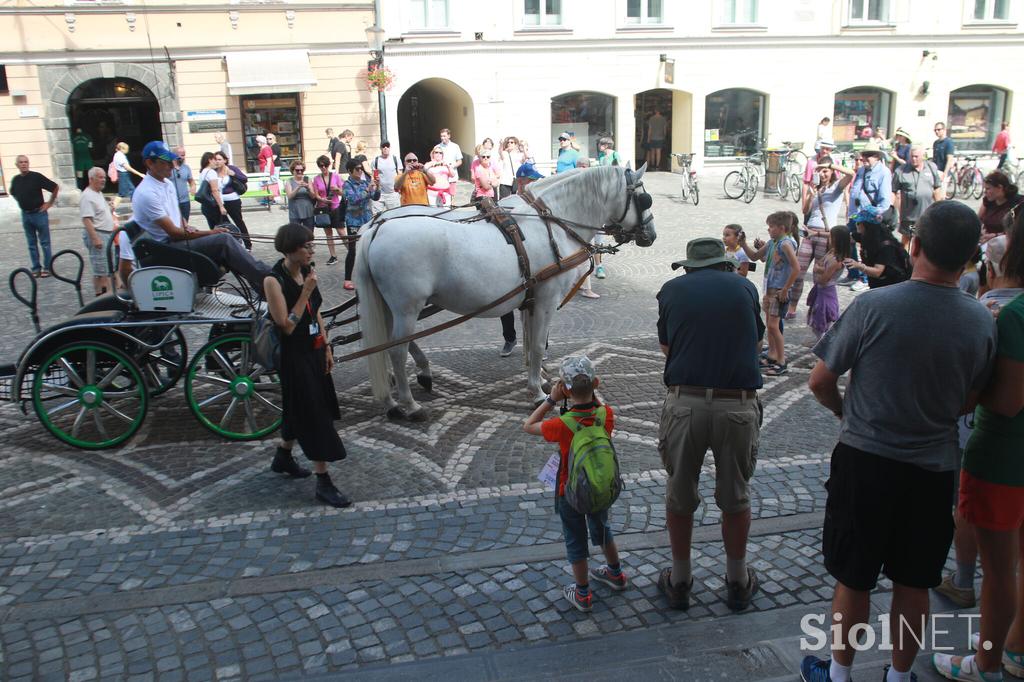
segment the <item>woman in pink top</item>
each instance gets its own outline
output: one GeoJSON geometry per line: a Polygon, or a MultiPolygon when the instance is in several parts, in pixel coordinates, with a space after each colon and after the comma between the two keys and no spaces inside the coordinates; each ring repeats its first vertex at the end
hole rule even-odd
{"type": "Polygon", "coordinates": [[[342,188],[343,184],[340,174],[331,170],[331,161],[325,154],[317,158],[317,165],[320,172],[313,180],[311,186],[311,193],[315,201],[314,216],[325,213],[330,216],[330,227],[324,227],[328,242],[329,258],[326,265],[333,265],[337,263],[334,233],[336,229],[341,234],[344,217],[340,209],[342,188]]]}
{"type": "Polygon", "coordinates": [[[431,152],[431,161],[423,168],[434,177],[434,184],[427,188],[429,206],[450,207],[452,203],[453,195],[451,191],[452,183],[456,176],[454,169],[444,162],[443,150],[439,147],[435,147],[431,152]]]}
{"type": "Polygon", "coordinates": [[[493,149],[494,144],[492,139],[488,137],[483,140],[480,145],[476,146],[475,153],[476,155],[470,166],[471,177],[475,172],[475,171],[480,164],[480,153],[485,150],[491,152],[493,149]]]}
{"type": "Polygon", "coordinates": [[[259,171],[263,173],[271,173],[273,168],[273,152],[266,136],[258,135],[256,141],[260,148],[257,156],[259,171]]]}
{"type": "Polygon", "coordinates": [[[499,176],[495,170],[491,165],[491,150],[481,149],[478,155],[479,164],[473,172],[474,190],[472,202],[477,204],[481,198],[486,197],[496,198],[496,190],[499,183],[499,176]]]}

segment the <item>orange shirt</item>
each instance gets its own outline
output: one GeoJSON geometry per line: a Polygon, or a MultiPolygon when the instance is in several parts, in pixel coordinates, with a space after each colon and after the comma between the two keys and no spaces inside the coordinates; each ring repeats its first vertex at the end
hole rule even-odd
{"type": "Polygon", "coordinates": [[[420,170],[409,171],[398,176],[405,179],[400,190],[399,189],[401,206],[412,205],[429,205],[427,195],[427,183],[426,176],[420,170]]]}
{"type": "MultiPolygon", "coordinates": [[[[546,441],[559,443],[560,457],[557,491],[557,496],[563,496],[568,475],[568,464],[567,460],[572,440],[574,434],[564,423],[560,417],[554,417],[543,421],[541,425],[542,435],[546,441]]],[[[604,426],[610,437],[614,427],[614,414],[610,405],[599,405],[588,409],[580,410],[571,410],[593,415],[598,407],[605,407],[607,411],[607,418],[604,426]]],[[[593,417],[576,418],[585,426],[593,425],[593,417]]]]}

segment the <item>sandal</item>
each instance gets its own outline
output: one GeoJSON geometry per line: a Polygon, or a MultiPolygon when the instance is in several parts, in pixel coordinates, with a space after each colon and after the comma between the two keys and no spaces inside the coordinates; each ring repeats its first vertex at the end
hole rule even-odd
{"type": "Polygon", "coordinates": [[[354,290],[355,286],[351,280],[345,280],[343,286],[344,290],[354,290]]]}
{"type": "Polygon", "coordinates": [[[41,272],[39,271],[33,271],[32,273],[32,277],[37,279],[40,278],[41,274],[41,272]]]}
{"type": "Polygon", "coordinates": [[[46,270],[42,270],[37,277],[42,278],[47,278],[51,276],[50,272],[46,270]]]}
{"type": "Polygon", "coordinates": [[[580,295],[586,298],[595,299],[600,298],[600,295],[596,293],[591,290],[580,290],[580,295]]]}
{"type": "Polygon", "coordinates": [[[773,362],[761,372],[765,376],[773,377],[782,376],[788,373],[788,365],[773,362]]]}
{"type": "Polygon", "coordinates": [[[759,361],[759,368],[764,369],[778,364],[774,359],[765,354],[766,355],[762,355],[759,361]]]}

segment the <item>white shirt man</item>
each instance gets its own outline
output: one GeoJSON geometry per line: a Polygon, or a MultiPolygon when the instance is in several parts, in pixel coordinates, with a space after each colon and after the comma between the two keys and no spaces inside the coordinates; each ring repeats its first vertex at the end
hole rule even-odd
{"type": "Polygon", "coordinates": [[[396,176],[402,172],[402,165],[398,160],[397,156],[391,154],[391,143],[385,140],[381,145],[381,153],[372,161],[372,171],[375,179],[379,180],[380,200],[374,203],[375,213],[400,206],[400,195],[395,189],[394,184],[396,176]]]}
{"type": "Polygon", "coordinates": [[[449,165],[457,171],[463,165],[463,155],[460,146],[451,140],[451,134],[449,129],[445,128],[440,131],[440,142],[438,146],[442,148],[444,162],[449,165]]]}
{"type": "Polygon", "coordinates": [[[83,240],[93,273],[94,292],[98,296],[111,290],[109,267],[106,258],[106,246],[113,232],[114,224],[111,207],[101,193],[106,181],[106,174],[102,168],[94,167],[88,171],[87,177],[89,184],[82,192],[79,208],[83,227],[83,240]]]}

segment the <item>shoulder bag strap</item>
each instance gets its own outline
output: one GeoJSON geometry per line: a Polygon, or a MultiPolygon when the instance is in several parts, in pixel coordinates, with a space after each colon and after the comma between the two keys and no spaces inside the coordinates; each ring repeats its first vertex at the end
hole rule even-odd
{"type": "Polygon", "coordinates": [[[818,202],[818,206],[822,216],[822,221],[824,224],[826,230],[830,230],[830,228],[826,214],[824,209],[822,196],[824,191],[819,189],[817,196],[818,202]]]}

